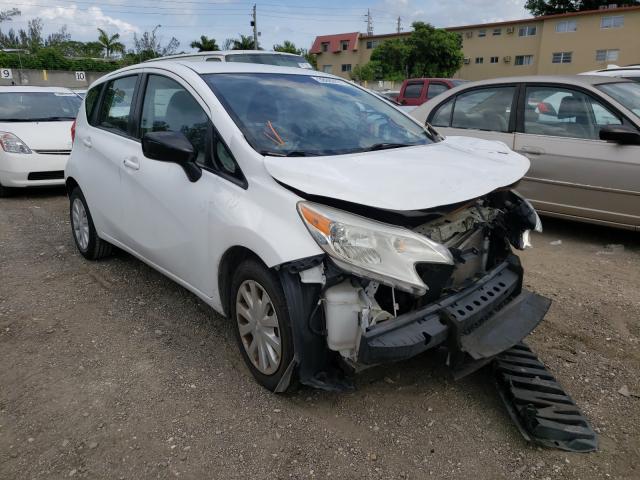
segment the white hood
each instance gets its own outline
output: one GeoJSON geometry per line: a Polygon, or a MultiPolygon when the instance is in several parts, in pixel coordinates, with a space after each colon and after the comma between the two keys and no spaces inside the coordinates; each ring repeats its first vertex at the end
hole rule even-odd
{"type": "Polygon", "coordinates": [[[265,165],[269,173],[277,180],[307,194],[322,196],[383,209],[403,211],[425,209],[457,203],[482,196],[498,188],[513,184],[523,177],[531,165],[527,158],[512,151],[503,143],[472,138],[451,136],[440,142],[429,145],[334,156],[316,157],[265,157],[265,165]]]}
{"type": "Polygon", "coordinates": [[[72,121],[51,121],[49,122],[0,122],[0,131],[10,132],[18,137],[32,150],[71,150],[71,129],[72,121]]]}

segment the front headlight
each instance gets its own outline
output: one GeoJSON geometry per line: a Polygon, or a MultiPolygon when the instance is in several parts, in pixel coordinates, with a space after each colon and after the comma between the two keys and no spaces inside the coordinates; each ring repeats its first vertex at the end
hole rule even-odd
{"type": "Polygon", "coordinates": [[[9,132],[0,132],[0,145],[5,152],[13,153],[17,153],[28,154],[32,153],[30,149],[26,145],[26,144],[15,135],[9,132]]]}
{"type": "Polygon", "coordinates": [[[418,295],[423,295],[428,288],[416,272],[415,263],[453,264],[453,258],[447,247],[404,228],[382,223],[326,206],[309,202],[298,202],[298,212],[312,236],[321,247],[339,267],[358,276],[369,278],[390,286],[418,295]]]}

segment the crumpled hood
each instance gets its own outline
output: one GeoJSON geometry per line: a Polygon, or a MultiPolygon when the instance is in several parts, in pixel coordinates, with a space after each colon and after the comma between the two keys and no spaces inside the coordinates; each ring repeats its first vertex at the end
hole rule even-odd
{"type": "Polygon", "coordinates": [[[323,196],[372,207],[397,211],[426,209],[453,204],[482,196],[498,188],[510,185],[521,179],[529,168],[530,164],[527,158],[512,151],[503,143],[472,138],[449,136],[444,141],[429,145],[335,156],[315,157],[265,157],[265,166],[272,177],[284,184],[311,195],[323,196]]]}
{"type": "Polygon", "coordinates": [[[32,150],[71,150],[72,146],[71,141],[71,129],[72,121],[53,121],[49,122],[0,122],[0,131],[10,132],[18,137],[32,150]]]}

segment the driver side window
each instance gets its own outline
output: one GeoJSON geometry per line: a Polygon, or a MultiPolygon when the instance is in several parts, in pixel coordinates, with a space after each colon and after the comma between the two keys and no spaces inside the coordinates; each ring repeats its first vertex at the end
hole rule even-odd
{"type": "Polygon", "coordinates": [[[244,177],[231,153],[218,134],[205,111],[190,93],[176,81],[166,77],[152,74],[148,76],[147,85],[143,105],[140,129],[142,137],[145,133],[159,131],[170,131],[182,133],[192,143],[196,156],[196,163],[200,166],[236,180],[244,181],[244,177]]]}

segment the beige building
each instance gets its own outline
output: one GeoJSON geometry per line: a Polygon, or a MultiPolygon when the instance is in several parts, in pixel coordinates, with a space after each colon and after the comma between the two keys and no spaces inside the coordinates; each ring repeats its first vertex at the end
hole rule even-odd
{"type": "MultiPolygon", "coordinates": [[[[544,74],[571,74],[603,68],[610,64],[623,65],[640,64],[640,6],[614,8],[538,17],[513,21],[453,27],[446,30],[460,33],[463,40],[464,64],[454,77],[474,80],[515,75],[544,74]]],[[[378,35],[369,36],[356,32],[322,36],[317,37],[310,52],[317,54],[318,69],[347,78],[354,67],[368,63],[375,46],[388,39],[407,37],[409,33],[378,35]]]]}

